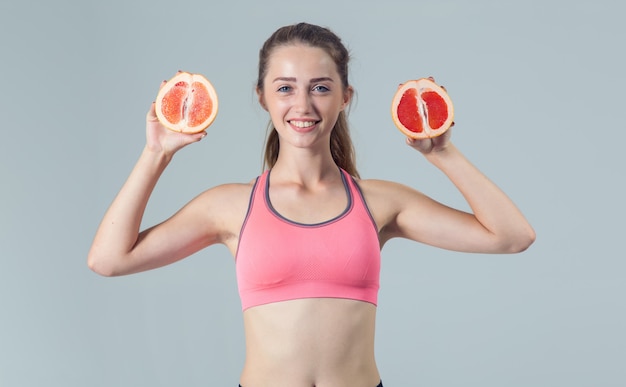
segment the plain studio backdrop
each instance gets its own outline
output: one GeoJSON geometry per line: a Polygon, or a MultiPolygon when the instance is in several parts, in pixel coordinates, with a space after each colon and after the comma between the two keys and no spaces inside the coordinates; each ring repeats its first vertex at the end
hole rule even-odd
{"type": "Polygon", "coordinates": [[[232,257],[223,246],[213,246],[167,268],[120,278],[103,278],[88,270],[85,258],[100,219],[137,159],[144,144],[145,114],[161,83],[179,69],[206,74],[219,92],[220,112],[206,139],[179,152],[163,176],[147,208],[145,227],[163,220],[202,190],[225,182],[246,182],[259,175],[267,115],[258,105],[253,92],[259,46],[279,26],[306,21],[330,27],[340,35],[352,53],[351,81],[358,93],[349,115],[362,177],[394,180],[414,187],[444,203],[466,209],[466,205],[447,179],[407,145],[391,121],[389,107],[398,83],[431,75],[447,88],[457,108],[453,140],[468,157],[515,200],[537,230],[538,240],[526,253],[508,256],[454,253],[395,239],[384,247],[376,347],[378,363],[386,386],[471,387],[605,387],[626,385],[626,301],[624,145],[626,7],[619,1],[344,1],[287,2],[275,1],[1,1],[0,6],[1,81],[0,202],[0,387],[235,386],[244,358],[243,330],[232,257]]]}

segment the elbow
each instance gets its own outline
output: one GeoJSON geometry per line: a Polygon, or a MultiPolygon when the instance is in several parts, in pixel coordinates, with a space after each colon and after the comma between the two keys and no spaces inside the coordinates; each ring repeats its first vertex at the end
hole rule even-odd
{"type": "Polygon", "coordinates": [[[505,252],[512,254],[520,253],[525,251],[535,242],[536,238],[536,234],[534,230],[529,227],[529,229],[523,232],[521,232],[510,238],[509,242],[505,248],[505,252]]]}
{"type": "Polygon", "coordinates": [[[104,277],[113,277],[117,275],[115,270],[113,266],[105,258],[94,253],[90,252],[87,258],[87,265],[90,270],[104,277]]]}

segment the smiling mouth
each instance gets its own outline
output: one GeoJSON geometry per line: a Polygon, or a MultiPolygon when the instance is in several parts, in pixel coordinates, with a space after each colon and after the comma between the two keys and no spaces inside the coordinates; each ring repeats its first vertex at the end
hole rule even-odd
{"type": "Polygon", "coordinates": [[[296,127],[301,128],[307,128],[312,126],[316,124],[319,121],[289,121],[290,124],[296,127]]]}

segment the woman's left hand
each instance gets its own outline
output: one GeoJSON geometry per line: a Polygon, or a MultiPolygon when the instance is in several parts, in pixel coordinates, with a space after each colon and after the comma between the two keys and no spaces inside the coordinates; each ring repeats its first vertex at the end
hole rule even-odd
{"type": "MultiPolygon", "coordinates": [[[[425,155],[445,150],[447,146],[450,142],[451,134],[451,127],[443,134],[439,136],[431,138],[421,139],[413,139],[407,137],[406,141],[407,145],[408,145],[419,151],[425,155]]],[[[454,123],[451,124],[454,126],[454,123]]]]}

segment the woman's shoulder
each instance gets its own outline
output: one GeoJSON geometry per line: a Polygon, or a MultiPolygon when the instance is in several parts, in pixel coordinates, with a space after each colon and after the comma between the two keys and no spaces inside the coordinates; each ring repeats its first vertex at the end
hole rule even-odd
{"type": "Polygon", "coordinates": [[[417,203],[421,203],[426,196],[421,192],[407,185],[394,181],[379,179],[357,179],[356,181],[368,205],[378,211],[388,215],[396,213],[406,206],[408,202],[417,203]]]}
{"type": "Polygon", "coordinates": [[[257,179],[257,177],[247,182],[237,182],[220,184],[205,190],[197,196],[196,200],[220,203],[221,205],[236,204],[240,201],[245,201],[247,204],[257,179]]]}
{"type": "Polygon", "coordinates": [[[428,205],[429,200],[427,196],[407,185],[393,181],[376,179],[357,180],[363,194],[363,196],[372,214],[379,229],[379,237],[382,244],[391,238],[399,235],[397,219],[400,214],[408,209],[423,208],[428,205]]]}
{"type": "Polygon", "coordinates": [[[396,182],[388,180],[368,178],[369,179],[355,179],[360,188],[364,194],[368,195],[381,195],[386,196],[414,190],[406,185],[396,182]]]}
{"type": "Polygon", "coordinates": [[[226,183],[215,186],[204,191],[195,197],[188,205],[190,211],[186,211],[193,217],[199,217],[204,222],[208,224],[207,229],[215,229],[220,236],[220,239],[226,244],[237,235],[245,218],[249,205],[252,192],[256,179],[243,183],[226,183]]]}

